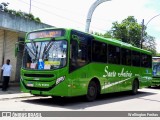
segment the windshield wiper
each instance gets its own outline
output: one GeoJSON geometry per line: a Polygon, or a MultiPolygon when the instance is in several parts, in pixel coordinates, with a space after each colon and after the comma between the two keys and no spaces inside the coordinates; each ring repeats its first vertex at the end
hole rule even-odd
{"type": "Polygon", "coordinates": [[[38,54],[38,44],[36,47],[35,56],[35,60],[37,60],[38,54]]]}
{"type": "Polygon", "coordinates": [[[33,56],[36,56],[35,53],[33,53],[31,49],[26,45],[25,45],[27,50],[31,53],[32,53],[33,56]]]}
{"type": "Polygon", "coordinates": [[[44,59],[48,54],[49,51],[52,46],[52,42],[55,41],[55,38],[51,38],[51,39],[48,43],[44,48],[42,56],[42,60],[44,60],[44,59]]]}
{"type": "Polygon", "coordinates": [[[34,40],[30,40],[31,42],[31,47],[28,47],[27,44],[25,45],[27,50],[29,51],[27,52],[29,52],[35,57],[35,61],[37,59],[38,47],[39,46],[36,46],[35,42],[32,41],[34,40]]]}
{"type": "Polygon", "coordinates": [[[31,42],[32,48],[35,53],[36,53],[37,49],[35,42],[32,41],[34,40],[30,40],[31,42]]]}

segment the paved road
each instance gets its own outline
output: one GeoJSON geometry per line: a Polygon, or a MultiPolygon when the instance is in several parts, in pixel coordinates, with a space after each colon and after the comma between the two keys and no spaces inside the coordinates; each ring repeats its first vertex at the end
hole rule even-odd
{"type": "MultiPolygon", "coordinates": [[[[65,99],[65,104],[62,103],[63,99],[57,100],[59,101],[54,100],[50,97],[35,97],[28,94],[19,93],[13,94],[6,94],[0,95],[1,96],[3,96],[3,99],[0,99],[0,109],[4,111],[15,111],[13,110],[20,111],[160,111],[160,87],[157,87],[153,88],[141,89],[137,95],[132,95],[131,96],[129,92],[125,92],[110,94],[102,95],[100,98],[93,102],[85,102],[83,98],[84,97],[80,97],[65,99]],[[11,96],[13,97],[8,97],[11,96]]],[[[151,118],[145,118],[145,120],[152,120],[151,118]]],[[[127,120],[130,118],[125,118],[122,120],[127,120]]],[[[153,120],[157,120],[159,119],[157,118],[153,118],[153,120]]],[[[68,120],[71,118],[63,118],[68,120]]],[[[119,118],[113,118],[116,119],[121,119],[119,118]]],[[[131,119],[136,119],[137,120],[137,118],[133,118],[131,119]]],[[[79,118],[77,119],[81,119],[83,118],[79,118]]],[[[95,118],[93,119],[97,119],[99,118],[95,118]]],[[[103,119],[105,118],[100,118],[103,119]]]]}

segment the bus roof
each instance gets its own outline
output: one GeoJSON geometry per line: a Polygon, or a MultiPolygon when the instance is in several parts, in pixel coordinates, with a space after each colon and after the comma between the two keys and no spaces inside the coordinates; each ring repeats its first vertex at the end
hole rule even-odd
{"type": "Polygon", "coordinates": [[[137,47],[133,46],[130,44],[123,42],[120,40],[110,38],[106,38],[99,36],[83,32],[75,29],[67,28],[56,28],[52,27],[50,28],[45,28],[32,31],[27,33],[27,34],[33,32],[46,30],[59,29],[64,29],[68,31],[75,30],[83,33],[86,34],[93,36],[97,41],[99,41],[114,45],[125,48],[132,50],[133,50],[143,53],[152,55],[150,54],[153,54],[149,51],[142,49],[141,49],[137,47]]]}
{"type": "Polygon", "coordinates": [[[153,54],[149,51],[139,48],[127,43],[123,42],[120,40],[110,38],[106,38],[95,35],[92,36],[94,36],[96,40],[101,41],[114,45],[124,48],[131,49],[129,50],[133,50],[143,53],[152,55],[150,54],[153,54]]]}

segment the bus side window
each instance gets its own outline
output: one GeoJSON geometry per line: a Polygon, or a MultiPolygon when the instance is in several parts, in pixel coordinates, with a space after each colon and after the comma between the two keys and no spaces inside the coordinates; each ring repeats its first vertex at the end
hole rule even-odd
{"type": "Polygon", "coordinates": [[[120,51],[121,53],[120,47],[115,46],[111,45],[108,45],[108,62],[114,64],[120,64],[120,51]]]}
{"type": "Polygon", "coordinates": [[[150,55],[142,54],[141,57],[141,67],[151,68],[151,56],[150,55]]]}
{"type": "Polygon", "coordinates": [[[78,55],[78,42],[75,40],[71,40],[70,49],[70,69],[71,71],[75,70],[78,65],[77,63],[78,55]]]}
{"type": "Polygon", "coordinates": [[[122,60],[122,65],[125,65],[130,66],[131,64],[131,51],[127,49],[123,48],[121,49],[122,53],[122,58],[121,56],[122,60]]]}
{"type": "Polygon", "coordinates": [[[107,63],[107,44],[106,43],[102,43],[98,41],[93,40],[92,47],[93,45],[92,50],[92,60],[95,62],[100,62],[107,63]]]}
{"type": "Polygon", "coordinates": [[[152,56],[151,55],[147,55],[148,57],[147,56],[148,60],[147,58],[148,63],[148,67],[151,68],[152,68],[152,56]]]}
{"type": "Polygon", "coordinates": [[[141,67],[146,67],[146,63],[147,65],[146,61],[147,63],[146,59],[147,61],[147,55],[143,54],[141,56],[141,67]]]}
{"type": "Polygon", "coordinates": [[[140,58],[141,54],[139,52],[133,51],[132,52],[132,65],[138,67],[140,67],[140,58]]]}

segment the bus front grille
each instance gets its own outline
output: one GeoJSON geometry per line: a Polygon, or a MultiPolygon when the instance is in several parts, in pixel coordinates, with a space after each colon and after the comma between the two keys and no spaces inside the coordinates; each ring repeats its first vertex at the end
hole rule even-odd
{"type": "Polygon", "coordinates": [[[38,78],[43,77],[54,77],[54,75],[52,74],[24,74],[25,77],[40,77],[38,78]]]}

